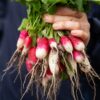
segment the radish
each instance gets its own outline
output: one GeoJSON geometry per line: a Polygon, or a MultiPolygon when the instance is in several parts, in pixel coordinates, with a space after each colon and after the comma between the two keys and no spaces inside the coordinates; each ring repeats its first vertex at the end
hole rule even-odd
{"type": "Polygon", "coordinates": [[[43,59],[48,55],[49,49],[49,43],[47,38],[43,37],[44,38],[40,38],[38,42],[37,40],[36,54],[36,57],[39,59],[43,59]]]}
{"type": "Polygon", "coordinates": [[[76,62],[78,63],[82,63],[84,60],[84,56],[82,52],[74,50],[73,52],[73,56],[76,62]]]}
{"type": "Polygon", "coordinates": [[[31,47],[28,53],[28,59],[32,61],[34,64],[37,62],[36,53],[36,47],[31,47]]]}
{"type": "Polygon", "coordinates": [[[22,51],[22,55],[27,54],[27,53],[31,46],[32,42],[32,38],[29,36],[28,36],[25,38],[24,47],[22,51]]]}
{"type": "Polygon", "coordinates": [[[23,49],[25,39],[28,35],[28,32],[26,30],[22,30],[20,33],[17,43],[17,48],[19,51],[22,47],[23,49]]]}
{"type": "Polygon", "coordinates": [[[26,61],[26,68],[29,73],[32,69],[33,63],[33,62],[28,59],[26,61]]]}
{"type": "Polygon", "coordinates": [[[72,54],[73,48],[72,44],[69,38],[67,37],[69,36],[62,36],[60,40],[62,45],[67,52],[72,54]]]}
{"type": "Polygon", "coordinates": [[[82,40],[77,37],[70,35],[69,37],[71,41],[74,48],[79,51],[83,51],[85,48],[85,46],[82,40]]]}
{"type": "Polygon", "coordinates": [[[49,40],[49,44],[51,48],[57,48],[57,43],[55,39],[54,38],[50,38],[49,40]]]}

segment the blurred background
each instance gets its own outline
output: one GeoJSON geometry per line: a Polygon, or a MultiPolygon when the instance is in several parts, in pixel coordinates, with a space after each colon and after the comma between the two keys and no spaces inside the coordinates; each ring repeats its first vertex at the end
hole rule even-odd
{"type": "Polygon", "coordinates": [[[4,28],[3,29],[4,25],[4,20],[6,16],[7,8],[7,0],[0,0],[0,42],[1,42],[3,34],[3,30],[4,28]]]}
{"type": "MultiPolygon", "coordinates": [[[[21,22],[24,17],[26,17],[26,8],[23,6],[17,3],[8,1],[9,0],[0,0],[0,73],[5,68],[6,64],[10,58],[16,47],[16,42],[19,34],[17,30],[17,29],[21,22]]],[[[100,74],[100,6],[96,5],[91,5],[92,7],[88,15],[89,21],[91,25],[91,38],[87,48],[87,52],[90,58],[91,63],[95,70],[100,74]]],[[[0,81],[1,86],[0,87],[0,97],[2,94],[2,99],[0,99],[1,100],[19,100],[18,98],[19,94],[15,94],[17,95],[16,98],[18,99],[15,99],[15,97],[10,97],[8,96],[10,99],[5,99],[6,87],[4,86],[10,85],[6,88],[10,87],[9,88],[13,86],[9,86],[14,83],[12,83],[7,81],[7,78],[6,81],[2,84],[0,81]],[[4,95],[3,93],[4,91],[4,95]],[[14,98],[12,99],[10,98],[14,98]]],[[[100,89],[100,83],[97,79],[96,81],[97,87],[97,95],[96,100],[100,100],[100,95],[99,97],[100,89]]],[[[25,99],[23,100],[27,100],[30,98],[28,97],[25,99]]],[[[6,95],[9,95],[8,91],[6,95]]],[[[13,90],[12,91],[11,89],[12,93],[14,93],[13,90]]]]}

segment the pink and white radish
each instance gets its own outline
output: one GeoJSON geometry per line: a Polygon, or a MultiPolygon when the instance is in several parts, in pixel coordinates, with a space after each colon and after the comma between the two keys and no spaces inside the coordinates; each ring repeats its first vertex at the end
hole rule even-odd
{"type": "Polygon", "coordinates": [[[72,44],[69,38],[67,37],[69,36],[62,36],[60,40],[62,45],[67,52],[72,54],[73,48],[72,44]]]}
{"type": "Polygon", "coordinates": [[[17,43],[17,48],[19,51],[22,47],[23,49],[24,43],[24,42],[27,36],[28,36],[28,32],[26,30],[22,30],[20,33],[17,43]]]}
{"type": "Polygon", "coordinates": [[[54,38],[50,38],[49,41],[50,48],[56,48],[57,50],[57,43],[55,39],[54,38]]]}
{"type": "Polygon", "coordinates": [[[77,37],[70,35],[69,37],[71,41],[74,48],[75,49],[79,51],[83,51],[85,48],[85,46],[82,40],[77,37]]]}
{"type": "Polygon", "coordinates": [[[37,42],[36,53],[36,57],[39,59],[43,59],[48,55],[49,49],[49,43],[47,38],[43,37],[44,38],[39,38],[39,40],[37,42]]]}
{"type": "Polygon", "coordinates": [[[32,38],[29,36],[28,36],[25,38],[24,47],[22,51],[22,55],[23,55],[27,54],[32,44],[32,38]]]}
{"type": "Polygon", "coordinates": [[[74,50],[73,52],[73,56],[76,62],[78,63],[82,63],[83,62],[85,58],[83,53],[79,51],[74,50]]]}

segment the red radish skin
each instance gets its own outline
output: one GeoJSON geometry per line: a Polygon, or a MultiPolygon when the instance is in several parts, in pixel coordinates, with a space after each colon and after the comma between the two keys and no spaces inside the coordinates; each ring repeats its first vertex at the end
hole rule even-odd
{"type": "Polygon", "coordinates": [[[28,31],[27,30],[23,30],[20,32],[20,36],[18,36],[24,39],[28,36],[28,31]]]}
{"type": "Polygon", "coordinates": [[[69,38],[67,37],[69,36],[62,36],[60,40],[62,45],[67,52],[72,54],[73,48],[72,44],[69,38]]]}
{"type": "Polygon", "coordinates": [[[70,39],[74,48],[79,51],[83,51],[85,48],[85,46],[82,40],[77,37],[70,35],[72,36],[69,36],[70,39]]]}
{"type": "Polygon", "coordinates": [[[28,59],[26,61],[26,68],[28,72],[30,72],[32,68],[33,64],[33,62],[28,59]]]}
{"type": "Polygon", "coordinates": [[[28,53],[28,59],[32,61],[34,64],[37,62],[36,53],[36,47],[31,47],[28,53]]]}
{"type": "Polygon", "coordinates": [[[25,38],[24,47],[22,51],[22,55],[24,54],[28,54],[27,53],[31,46],[32,42],[32,38],[29,36],[28,36],[25,38]]]}
{"type": "Polygon", "coordinates": [[[57,48],[57,43],[55,39],[54,38],[50,38],[49,40],[49,44],[51,48],[57,48]]]}
{"type": "Polygon", "coordinates": [[[46,76],[52,76],[52,74],[49,68],[48,67],[46,74],[46,76]]]}
{"type": "Polygon", "coordinates": [[[84,60],[84,56],[82,52],[74,50],[73,52],[73,56],[76,62],[78,63],[82,63],[84,60]]]}
{"type": "Polygon", "coordinates": [[[44,38],[40,38],[37,44],[36,51],[36,57],[39,59],[43,59],[48,55],[49,49],[49,43],[47,38],[43,37],[44,38]]]}

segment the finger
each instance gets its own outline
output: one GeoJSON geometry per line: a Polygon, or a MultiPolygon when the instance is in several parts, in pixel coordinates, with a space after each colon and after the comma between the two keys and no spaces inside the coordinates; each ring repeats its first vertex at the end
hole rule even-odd
{"type": "Polygon", "coordinates": [[[45,14],[43,19],[45,20],[43,21],[50,23],[54,23],[60,21],[73,21],[71,20],[77,21],[78,19],[74,17],[66,16],[54,15],[45,14]]]}
{"type": "Polygon", "coordinates": [[[53,29],[56,30],[75,30],[80,28],[80,24],[78,22],[74,21],[60,21],[62,22],[57,22],[53,24],[53,29]]]}
{"type": "Polygon", "coordinates": [[[86,45],[88,44],[90,38],[90,34],[85,32],[86,31],[80,30],[72,30],[71,33],[71,35],[77,36],[77,37],[81,38],[86,45]]]}
{"type": "Polygon", "coordinates": [[[59,7],[57,10],[56,14],[65,16],[69,16],[78,17],[78,18],[82,16],[82,13],[78,11],[76,11],[66,7],[59,7]]]}

